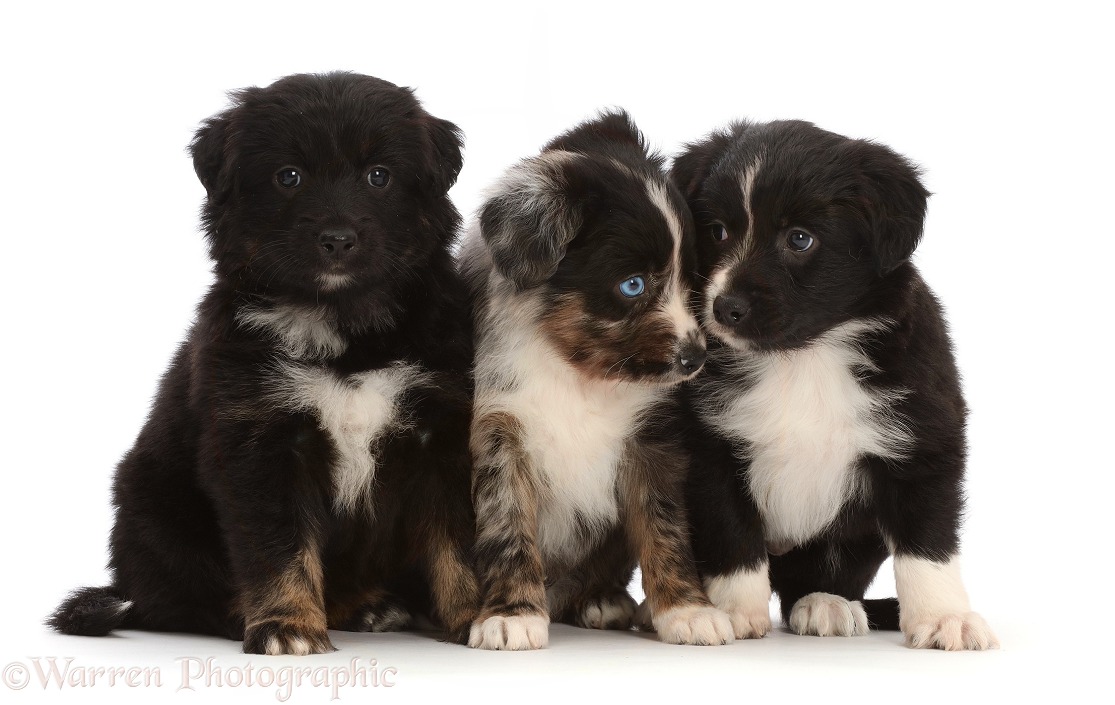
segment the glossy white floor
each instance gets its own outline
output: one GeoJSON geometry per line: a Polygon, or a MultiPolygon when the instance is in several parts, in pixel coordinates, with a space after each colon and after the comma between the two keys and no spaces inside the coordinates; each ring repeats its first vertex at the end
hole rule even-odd
{"type": "Polygon", "coordinates": [[[427,633],[366,634],[332,633],[337,653],[310,657],[243,656],[235,642],[189,636],[126,632],[104,639],[62,637],[38,630],[20,635],[18,647],[6,636],[1,660],[6,666],[0,701],[13,703],[48,695],[75,700],[109,699],[125,702],[184,701],[192,691],[219,702],[273,702],[293,693],[292,702],[329,702],[335,695],[343,702],[430,702],[417,699],[437,694],[469,702],[513,696],[518,702],[597,701],[604,693],[615,694],[619,702],[631,702],[635,695],[650,702],[689,702],[702,697],[744,702],[839,703],[919,703],[1041,700],[1057,697],[1080,703],[1096,684],[1097,651],[1074,649],[1063,639],[1040,641],[1030,625],[995,612],[989,613],[1005,648],[980,654],[907,650],[897,633],[876,633],[856,638],[799,637],[779,628],[764,639],[716,647],[679,647],[662,644],[646,633],[589,631],[563,625],[551,626],[550,648],[536,652],[482,652],[440,642],[427,633]],[[49,655],[63,673],[67,657],[73,657],[67,678],[98,678],[95,685],[43,686],[39,668],[51,677],[49,655]],[[113,685],[95,671],[98,667],[147,669],[131,676],[138,685],[128,686],[125,674],[113,685]],[[22,671],[30,681],[21,692],[5,693],[22,671]]]}

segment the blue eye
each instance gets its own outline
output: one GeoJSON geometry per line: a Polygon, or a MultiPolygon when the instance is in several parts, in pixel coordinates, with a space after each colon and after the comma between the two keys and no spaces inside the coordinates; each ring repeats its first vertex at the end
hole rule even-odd
{"type": "Polygon", "coordinates": [[[645,282],[642,276],[636,276],[625,280],[619,284],[619,290],[622,295],[629,298],[634,298],[645,292],[645,282]]]}
{"type": "Polygon", "coordinates": [[[801,230],[793,230],[789,233],[788,240],[790,248],[799,252],[803,252],[809,249],[813,246],[814,242],[813,236],[801,230]]]}

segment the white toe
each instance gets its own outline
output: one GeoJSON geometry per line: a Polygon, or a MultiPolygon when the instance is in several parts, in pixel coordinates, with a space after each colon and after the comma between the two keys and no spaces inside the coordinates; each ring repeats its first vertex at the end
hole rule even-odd
{"type": "Polygon", "coordinates": [[[469,647],[491,650],[529,650],[545,648],[548,643],[548,617],[533,615],[509,616],[505,617],[496,615],[473,624],[470,630],[469,647]]]}

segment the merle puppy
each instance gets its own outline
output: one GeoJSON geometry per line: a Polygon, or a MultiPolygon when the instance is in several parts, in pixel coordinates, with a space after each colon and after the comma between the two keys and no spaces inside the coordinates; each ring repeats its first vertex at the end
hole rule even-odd
{"type": "Polygon", "coordinates": [[[674,162],[672,177],[685,193],[697,222],[704,324],[713,335],[706,372],[688,390],[695,427],[689,436],[694,460],[688,489],[694,547],[711,600],[758,637],[770,629],[768,604],[772,588],[780,595],[784,620],[799,634],[860,635],[870,628],[901,628],[910,646],[981,650],[997,644],[984,620],[970,609],[957,564],[965,457],[965,407],[947,330],[938,302],[909,259],[921,236],[928,195],[913,164],[882,145],[829,133],[803,121],[764,124],[737,123],[692,145],[674,162]],[[898,600],[863,600],[865,591],[888,554],[894,556],[898,600]]]}
{"type": "Polygon", "coordinates": [[[231,108],[203,123],[191,145],[194,166],[207,194],[202,216],[217,279],[198,308],[197,319],[165,375],[146,425],[118,467],[114,487],[115,523],[111,538],[111,586],[77,590],[47,622],[64,633],[101,635],[118,628],[195,632],[242,639],[247,653],[306,654],[333,650],[326,629],[373,630],[396,628],[407,620],[392,593],[422,602],[428,585],[434,613],[458,640],[472,619],[477,594],[468,553],[473,534],[469,453],[471,334],[464,290],[448,253],[460,220],[446,193],[463,165],[458,128],[425,112],[410,90],[366,75],[292,75],[264,88],[250,88],[234,93],[231,108]]]}
{"type": "Polygon", "coordinates": [[[670,428],[679,383],[697,373],[705,356],[704,337],[688,305],[693,255],[693,224],[684,201],[663,172],[663,159],[650,153],[640,132],[626,114],[616,110],[584,123],[551,141],[540,153],[511,167],[482,206],[478,226],[467,237],[461,260],[477,299],[477,394],[471,442],[476,466],[477,568],[484,599],[470,636],[470,646],[489,649],[528,649],[546,646],[550,618],[590,628],[629,629],[637,607],[626,591],[637,559],[641,564],[650,617],[662,640],[673,643],[722,644],[733,639],[727,616],[711,607],[701,588],[686,533],[683,490],[684,458],[670,428]]]}

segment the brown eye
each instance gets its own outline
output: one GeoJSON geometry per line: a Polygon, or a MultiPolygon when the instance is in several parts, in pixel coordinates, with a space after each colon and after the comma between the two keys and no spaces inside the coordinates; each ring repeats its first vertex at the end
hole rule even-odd
{"type": "Polygon", "coordinates": [[[726,228],[722,223],[716,222],[711,226],[711,233],[714,240],[718,242],[722,242],[728,240],[728,233],[726,228]]]}
{"type": "Polygon", "coordinates": [[[390,178],[390,174],[387,169],[380,167],[374,167],[368,174],[367,178],[370,185],[376,188],[383,188],[388,185],[390,178]]]}
{"type": "Polygon", "coordinates": [[[300,172],[296,169],[289,167],[285,167],[277,172],[275,178],[278,185],[285,189],[292,189],[297,187],[301,184],[302,178],[300,172]]]}
{"type": "Polygon", "coordinates": [[[798,252],[803,252],[811,248],[814,244],[815,240],[812,235],[802,230],[795,229],[790,231],[788,235],[788,244],[791,249],[798,252]]]}

